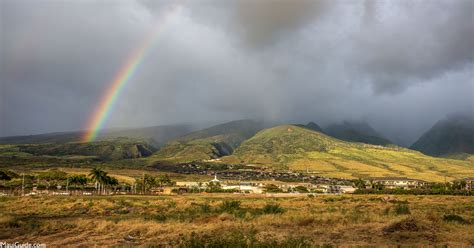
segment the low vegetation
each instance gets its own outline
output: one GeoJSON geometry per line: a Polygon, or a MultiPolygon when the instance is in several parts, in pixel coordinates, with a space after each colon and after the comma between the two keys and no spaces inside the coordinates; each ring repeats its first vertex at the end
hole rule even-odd
{"type": "Polygon", "coordinates": [[[184,196],[156,196],[36,197],[0,197],[0,240],[10,242],[21,240],[25,241],[45,243],[50,246],[85,246],[198,247],[327,247],[350,246],[428,246],[469,247],[474,245],[474,238],[471,232],[474,219],[473,198],[461,196],[397,196],[393,197],[365,195],[300,197],[290,198],[271,198],[251,196],[237,196],[230,194],[201,194],[184,196]],[[17,206],[29,206],[21,209],[17,206]]]}

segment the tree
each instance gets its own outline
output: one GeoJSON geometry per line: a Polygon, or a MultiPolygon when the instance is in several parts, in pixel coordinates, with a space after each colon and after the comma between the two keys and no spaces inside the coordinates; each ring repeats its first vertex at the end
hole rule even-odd
{"type": "Polygon", "coordinates": [[[11,180],[11,177],[4,172],[5,171],[0,171],[0,180],[9,181],[11,180]]]}
{"type": "Polygon", "coordinates": [[[362,179],[360,178],[354,181],[354,183],[355,187],[359,189],[365,189],[366,187],[366,182],[362,179]]]}
{"type": "Polygon", "coordinates": [[[466,181],[462,180],[460,181],[455,181],[451,184],[451,188],[455,190],[461,190],[465,188],[466,186],[466,181]]]}
{"type": "Polygon", "coordinates": [[[52,183],[54,186],[55,184],[64,183],[64,182],[67,178],[67,173],[56,169],[51,169],[51,170],[40,172],[38,174],[38,178],[39,180],[43,180],[47,183],[48,187],[50,187],[52,183]]]}
{"type": "Polygon", "coordinates": [[[6,181],[10,181],[11,179],[11,177],[3,171],[0,171],[0,181],[3,181],[4,185],[5,188],[6,185],[6,181]]]}
{"type": "Polygon", "coordinates": [[[3,172],[12,179],[16,178],[20,178],[20,175],[14,172],[15,171],[8,170],[4,170],[3,172]]]}
{"type": "Polygon", "coordinates": [[[166,175],[160,175],[157,179],[157,181],[160,187],[167,186],[171,185],[172,183],[172,182],[168,175],[164,174],[166,175]]]}
{"type": "Polygon", "coordinates": [[[269,184],[265,186],[265,191],[268,193],[278,193],[283,192],[282,189],[281,189],[277,186],[273,184],[269,184]]]}
{"type": "Polygon", "coordinates": [[[115,191],[115,187],[118,185],[119,185],[118,179],[114,178],[116,177],[106,176],[105,179],[105,185],[108,186],[113,186],[115,191]]]}
{"type": "Polygon", "coordinates": [[[294,191],[301,193],[307,193],[309,192],[307,188],[303,186],[298,186],[294,188],[294,191]]]}
{"type": "MultiPolygon", "coordinates": [[[[381,182],[375,182],[372,180],[370,180],[369,183],[371,189],[380,190],[382,190],[384,186],[381,182]]],[[[366,185],[362,186],[365,187],[366,187],[366,185]]]]}
{"type": "Polygon", "coordinates": [[[221,192],[222,188],[219,182],[209,182],[207,186],[207,187],[206,191],[210,193],[215,192],[221,192]]]}
{"type": "Polygon", "coordinates": [[[72,175],[74,176],[69,176],[67,179],[69,185],[81,186],[82,189],[87,183],[88,179],[85,175],[72,175]]]}
{"type": "Polygon", "coordinates": [[[91,177],[91,181],[95,182],[98,193],[99,194],[101,194],[101,190],[103,190],[106,183],[107,177],[107,172],[104,171],[98,168],[93,168],[90,173],[89,176],[91,177]]]}

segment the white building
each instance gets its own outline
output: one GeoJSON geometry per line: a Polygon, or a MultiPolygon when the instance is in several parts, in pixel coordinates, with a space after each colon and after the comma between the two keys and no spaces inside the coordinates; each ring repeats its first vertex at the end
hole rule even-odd
{"type": "Polygon", "coordinates": [[[242,182],[237,185],[224,185],[223,184],[222,189],[227,190],[236,190],[240,192],[260,194],[264,192],[264,188],[263,190],[262,184],[258,184],[249,182],[242,182]]]}
{"type": "Polygon", "coordinates": [[[425,181],[416,179],[412,179],[404,177],[374,177],[367,181],[369,187],[371,182],[372,183],[377,183],[382,184],[384,188],[395,189],[395,188],[408,189],[417,188],[425,185],[426,183],[425,181]]]}

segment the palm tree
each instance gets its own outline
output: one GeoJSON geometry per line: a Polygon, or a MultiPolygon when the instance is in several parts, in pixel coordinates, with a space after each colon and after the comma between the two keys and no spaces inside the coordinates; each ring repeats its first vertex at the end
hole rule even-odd
{"type": "Polygon", "coordinates": [[[106,186],[109,185],[114,187],[114,191],[116,189],[115,186],[117,186],[119,184],[117,179],[114,177],[106,176],[104,181],[106,186]]]}
{"type": "Polygon", "coordinates": [[[68,185],[73,185],[77,186],[80,185],[83,191],[84,185],[86,185],[88,180],[86,176],[84,175],[75,175],[67,178],[68,185]]]}
{"type": "Polygon", "coordinates": [[[90,176],[92,181],[95,182],[97,190],[98,190],[98,194],[101,194],[101,191],[106,183],[107,172],[104,171],[98,168],[93,168],[90,173],[89,176],[90,176]]]}

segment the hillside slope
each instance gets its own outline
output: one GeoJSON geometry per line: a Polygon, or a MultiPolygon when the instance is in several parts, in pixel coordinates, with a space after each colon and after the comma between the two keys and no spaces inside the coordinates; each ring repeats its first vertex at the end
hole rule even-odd
{"type": "Polygon", "coordinates": [[[213,159],[232,154],[235,148],[239,146],[243,141],[251,137],[260,130],[263,129],[263,123],[251,120],[239,120],[218,125],[192,133],[177,139],[164,146],[155,154],[154,158],[184,162],[192,161],[213,159]]]}
{"type": "Polygon", "coordinates": [[[465,177],[474,174],[474,164],[472,160],[454,160],[429,157],[418,152],[399,147],[387,147],[342,141],[318,132],[294,125],[283,125],[261,131],[251,138],[241,144],[232,155],[222,158],[223,162],[238,164],[242,163],[277,169],[308,170],[318,175],[349,178],[383,176],[404,176],[435,181],[443,181],[445,175],[450,179],[465,177]]]}
{"type": "Polygon", "coordinates": [[[102,141],[84,143],[74,142],[67,143],[33,144],[11,145],[1,147],[0,154],[4,155],[8,154],[26,156],[24,155],[41,156],[52,156],[56,157],[69,156],[83,156],[94,157],[101,160],[116,160],[149,157],[156,149],[144,141],[121,138],[121,139],[106,140],[102,141]]]}
{"type": "Polygon", "coordinates": [[[437,122],[434,126],[421,136],[419,140],[414,143],[411,147],[411,149],[417,150],[425,154],[436,156],[443,156],[462,153],[474,154],[474,119],[463,116],[453,116],[437,122]]]}
{"type": "MultiPolygon", "coordinates": [[[[141,139],[150,140],[154,146],[160,146],[173,139],[194,131],[191,125],[164,125],[160,126],[156,126],[139,128],[119,129],[114,129],[104,130],[98,135],[98,140],[117,138],[123,137],[135,139],[141,139]]],[[[30,144],[53,143],[58,143],[79,142],[85,133],[82,132],[58,132],[54,133],[50,133],[35,135],[20,136],[0,137],[0,144],[30,144]]]]}
{"type": "Polygon", "coordinates": [[[345,122],[338,124],[334,124],[327,127],[324,130],[325,133],[335,138],[347,141],[378,145],[387,145],[392,144],[392,142],[384,138],[378,133],[368,124],[364,122],[349,122],[345,121],[345,122]]]}

